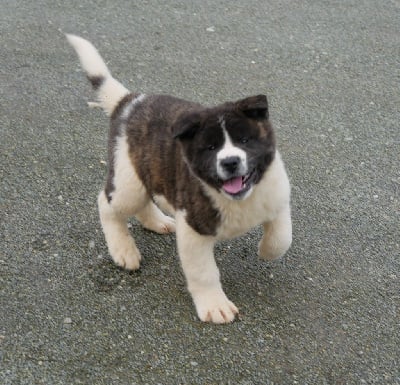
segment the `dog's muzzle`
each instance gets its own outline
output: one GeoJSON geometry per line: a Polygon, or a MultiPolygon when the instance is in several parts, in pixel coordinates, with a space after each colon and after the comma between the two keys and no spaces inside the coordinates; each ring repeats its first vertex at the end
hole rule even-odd
{"type": "Polygon", "coordinates": [[[249,172],[246,167],[243,163],[240,157],[236,156],[231,156],[220,160],[219,165],[221,181],[221,187],[222,191],[230,197],[234,199],[243,199],[246,195],[246,193],[250,190],[254,183],[255,170],[254,169],[249,172]]]}

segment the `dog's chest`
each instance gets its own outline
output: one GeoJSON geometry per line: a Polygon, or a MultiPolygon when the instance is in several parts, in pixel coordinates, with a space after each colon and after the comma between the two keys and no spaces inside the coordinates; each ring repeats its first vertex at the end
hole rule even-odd
{"type": "Polygon", "coordinates": [[[220,239],[228,239],[236,237],[241,235],[245,233],[251,229],[255,227],[264,221],[264,216],[260,215],[260,212],[251,208],[247,210],[243,210],[236,207],[229,210],[225,210],[221,212],[221,220],[219,228],[217,230],[217,237],[220,239]]]}

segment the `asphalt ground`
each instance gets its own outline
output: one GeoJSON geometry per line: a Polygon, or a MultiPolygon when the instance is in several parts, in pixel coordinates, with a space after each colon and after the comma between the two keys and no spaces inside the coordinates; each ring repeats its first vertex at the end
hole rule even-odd
{"type": "Polygon", "coordinates": [[[347,1],[149,1],[2,1],[0,18],[0,133],[0,242],[0,384],[400,384],[399,153],[400,2],[396,1],[351,0],[347,1]],[[62,33],[78,34],[95,43],[116,77],[133,91],[173,94],[209,105],[254,94],[267,93],[280,150],[291,178],[294,242],[284,259],[269,264],[256,259],[256,246],[262,231],[258,228],[234,241],[220,243],[215,251],[226,293],[242,311],[239,321],[220,327],[199,322],[186,289],[176,252],[174,235],[160,236],[143,230],[133,220],[132,231],[145,258],[141,271],[130,273],[117,268],[109,258],[97,216],[96,197],[104,181],[108,122],[101,111],[88,109],[85,102],[94,98],[73,52],[62,33]]]}

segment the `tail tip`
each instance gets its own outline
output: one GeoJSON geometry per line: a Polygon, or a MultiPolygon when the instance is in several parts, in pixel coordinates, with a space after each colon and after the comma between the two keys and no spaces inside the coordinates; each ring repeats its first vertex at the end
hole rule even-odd
{"type": "Polygon", "coordinates": [[[67,33],[66,32],[65,36],[69,43],[74,46],[75,45],[80,42],[84,41],[84,39],[76,35],[67,33]]]}
{"type": "Polygon", "coordinates": [[[72,45],[73,45],[78,41],[79,37],[73,34],[66,33],[65,36],[68,42],[72,45]]]}

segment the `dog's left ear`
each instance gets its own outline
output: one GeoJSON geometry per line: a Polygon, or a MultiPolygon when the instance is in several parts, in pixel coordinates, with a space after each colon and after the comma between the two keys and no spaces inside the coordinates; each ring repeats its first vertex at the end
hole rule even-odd
{"type": "Polygon", "coordinates": [[[189,139],[193,138],[197,130],[200,126],[201,120],[200,114],[197,112],[187,112],[189,113],[184,113],[180,116],[177,119],[172,126],[172,132],[173,138],[182,140],[189,139]]]}
{"type": "Polygon", "coordinates": [[[268,119],[269,115],[268,110],[268,103],[266,95],[256,95],[240,100],[236,102],[237,108],[240,110],[249,118],[257,120],[261,120],[268,119]]]}

